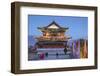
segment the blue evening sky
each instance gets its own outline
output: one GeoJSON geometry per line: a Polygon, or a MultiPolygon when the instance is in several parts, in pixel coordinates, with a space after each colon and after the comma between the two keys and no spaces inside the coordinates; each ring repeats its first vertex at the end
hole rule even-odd
{"type": "Polygon", "coordinates": [[[73,38],[71,39],[87,38],[88,36],[88,17],[83,17],[69,16],[51,16],[47,15],[49,16],[43,15],[29,15],[28,18],[28,35],[37,36],[41,35],[42,34],[40,30],[37,29],[37,27],[43,27],[48,25],[53,21],[54,21],[58,24],[63,27],[68,27],[69,28],[68,32],[64,33],[67,35],[69,35],[73,38]]]}

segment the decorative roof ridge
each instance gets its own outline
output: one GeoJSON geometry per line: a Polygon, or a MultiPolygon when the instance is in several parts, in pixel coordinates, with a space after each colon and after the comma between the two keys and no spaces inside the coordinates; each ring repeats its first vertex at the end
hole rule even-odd
{"type": "Polygon", "coordinates": [[[45,27],[47,28],[53,24],[54,24],[60,28],[63,28],[61,26],[54,21],[53,21],[48,25],[45,27]]]}
{"type": "Polygon", "coordinates": [[[42,29],[43,28],[47,29],[49,27],[53,24],[54,24],[61,29],[65,28],[66,29],[70,29],[67,27],[68,28],[62,27],[54,21],[52,21],[49,25],[42,27],[38,27],[38,29],[42,29]]]}

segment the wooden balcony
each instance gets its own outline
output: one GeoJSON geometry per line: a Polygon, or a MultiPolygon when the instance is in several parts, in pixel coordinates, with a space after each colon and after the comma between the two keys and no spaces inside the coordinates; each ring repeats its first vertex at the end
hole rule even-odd
{"type": "Polygon", "coordinates": [[[56,36],[52,37],[40,36],[42,37],[39,37],[35,38],[39,41],[67,41],[68,39],[68,38],[64,36],[60,37],[61,36],[54,37],[56,36]]]}

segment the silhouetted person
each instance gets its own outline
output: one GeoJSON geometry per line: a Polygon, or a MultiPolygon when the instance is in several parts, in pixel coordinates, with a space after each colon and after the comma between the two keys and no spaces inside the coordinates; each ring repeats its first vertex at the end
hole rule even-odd
{"type": "Polygon", "coordinates": [[[58,57],[58,53],[56,53],[56,59],[58,57]]]}
{"type": "Polygon", "coordinates": [[[58,53],[56,53],[56,56],[58,56],[58,53]]]}
{"type": "Polygon", "coordinates": [[[67,54],[67,50],[68,51],[66,46],[65,45],[64,52],[66,54],[67,54]]]}
{"type": "Polygon", "coordinates": [[[48,53],[46,51],[45,56],[48,57],[48,53]]]}

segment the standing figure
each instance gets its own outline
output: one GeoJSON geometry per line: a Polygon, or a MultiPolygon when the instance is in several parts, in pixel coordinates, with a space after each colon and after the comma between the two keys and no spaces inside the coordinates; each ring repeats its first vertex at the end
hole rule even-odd
{"type": "Polygon", "coordinates": [[[65,56],[67,54],[68,50],[67,51],[67,46],[65,46],[64,50],[65,56]]]}
{"type": "Polygon", "coordinates": [[[48,52],[47,53],[46,51],[45,56],[48,57],[48,52]]]}
{"type": "Polygon", "coordinates": [[[56,58],[58,58],[58,53],[56,53],[56,58]]]}

